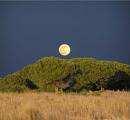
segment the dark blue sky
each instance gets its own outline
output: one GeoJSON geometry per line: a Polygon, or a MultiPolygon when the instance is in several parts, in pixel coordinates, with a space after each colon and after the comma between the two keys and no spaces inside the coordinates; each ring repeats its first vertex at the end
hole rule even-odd
{"type": "Polygon", "coordinates": [[[66,40],[67,44],[71,44],[72,50],[71,56],[74,57],[89,57],[96,57],[100,59],[109,59],[121,61],[125,63],[130,63],[130,2],[84,2],[86,1],[78,2],[42,2],[0,2],[0,74],[16,71],[26,65],[33,62],[41,57],[48,56],[58,56],[58,46],[61,42],[66,40]]]}

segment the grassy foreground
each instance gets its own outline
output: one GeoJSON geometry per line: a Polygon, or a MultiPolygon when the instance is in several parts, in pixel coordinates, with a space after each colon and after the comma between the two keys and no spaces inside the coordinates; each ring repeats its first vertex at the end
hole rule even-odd
{"type": "Polygon", "coordinates": [[[130,120],[130,93],[128,92],[119,92],[121,91],[116,92],[110,91],[106,91],[99,94],[100,93],[91,92],[93,93],[87,93],[86,95],[74,94],[67,94],[51,93],[47,93],[43,92],[37,93],[32,92],[26,93],[19,93],[21,94],[15,93],[0,93],[0,120],[130,120]]]}

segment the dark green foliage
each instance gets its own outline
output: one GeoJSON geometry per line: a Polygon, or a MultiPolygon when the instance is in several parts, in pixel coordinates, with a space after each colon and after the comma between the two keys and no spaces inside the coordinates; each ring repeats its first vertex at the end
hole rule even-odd
{"type": "Polygon", "coordinates": [[[90,58],[85,58],[65,59],[61,59],[53,57],[46,57],[41,59],[36,62],[25,67],[21,70],[16,72],[17,73],[10,74],[0,79],[0,91],[18,91],[18,92],[30,90],[44,91],[48,91],[52,92],[56,90],[55,89],[57,86],[59,89],[63,89],[63,91],[74,91],[78,92],[86,90],[93,90],[110,89],[115,90],[119,89],[123,89],[127,90],[130,89],[130,69],[129,65],[124,64],[112,61],[106,61],[98,60],[90,58]]]}
{"type": "Polygon", "coordinates": [[[109,89],[118,90],[116,89],[123,90],[121,89],[128,90],[126,89],[130,88],[130,76],[123,71],[119,71],[115,73],[114,76],[110,77],[108,81],[108,85],[107,88],[109,89]]]}
{"type": "Polygon", "coordinates": [[[26,87],[33,90],[34,89],[38,89],[38,86],[34,84],[34,82],[28,79],[26,79],[24,84],[25,84],[26,87]]]}

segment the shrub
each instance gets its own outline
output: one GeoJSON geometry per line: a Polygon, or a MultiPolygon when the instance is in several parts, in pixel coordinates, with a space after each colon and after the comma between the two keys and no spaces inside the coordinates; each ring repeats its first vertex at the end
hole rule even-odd
{"type": "Polygon", "coordinates": [[[34,63],[24,67],[23,69],[16,72],[17,73],[10,74],[6,76],[0,80],[0,90],[3,91],[15,91],[20,90],[24,91],[29,90],[48,91],[55,91],[55,88],[58,87],[64,91],[74,91],[79,92],[85,90],[91,90],[112,89],[114,90],[119,89],[130,89],[130,69],[129,65],[113,61],[106,61],[98,60],[90,58],[82,58],[66,59],[62,59],[54,57],[46,57],[39,60],[34,63]]]}

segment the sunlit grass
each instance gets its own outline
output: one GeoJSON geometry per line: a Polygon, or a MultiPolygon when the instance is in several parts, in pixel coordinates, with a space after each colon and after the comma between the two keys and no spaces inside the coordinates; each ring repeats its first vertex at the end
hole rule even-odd
{"type": "Polygon", "coordinates": [[[19,93],[21,94],[15,93],[0,93],[0,120],[130,120],[130,93],[128,92],[124,92],[116,91],[118,92],[108,91],[107,91],[99,93],[97,92],[94,93],[92,92],[85,95],[56,93],[34,93],[36,92],[28,93],[19,93]]]}

